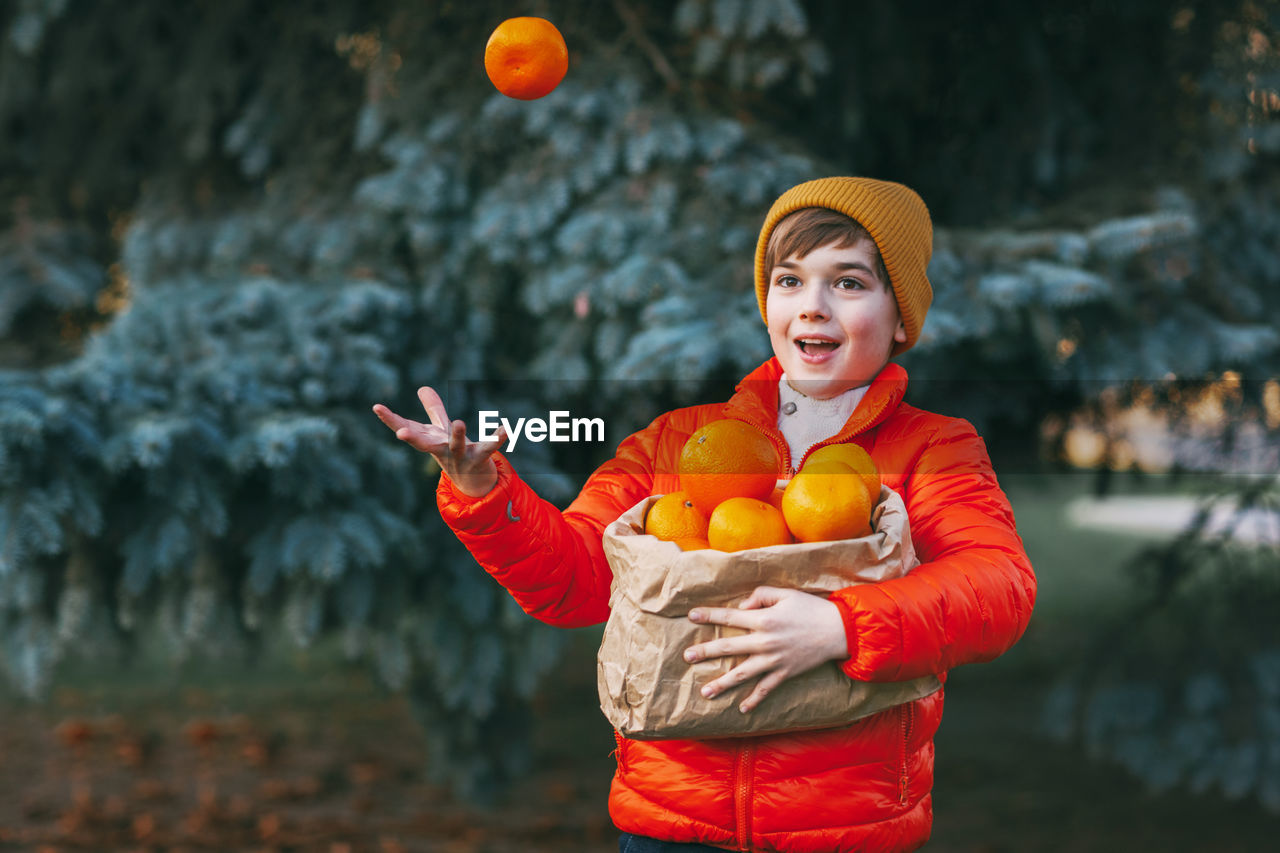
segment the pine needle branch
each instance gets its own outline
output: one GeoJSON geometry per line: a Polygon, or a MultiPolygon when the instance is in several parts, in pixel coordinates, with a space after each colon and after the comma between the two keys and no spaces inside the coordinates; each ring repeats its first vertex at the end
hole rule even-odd
{"type": "Polygon", "coordinates": [[[681,89],[679,77],[674,68],[658,46],[646,33],[635,11],[623,0],[612,0],[613,8],[622,20],[628,33],[649,58],[658,74],[662,77],[670,91],[675,92],[681,89]]]}

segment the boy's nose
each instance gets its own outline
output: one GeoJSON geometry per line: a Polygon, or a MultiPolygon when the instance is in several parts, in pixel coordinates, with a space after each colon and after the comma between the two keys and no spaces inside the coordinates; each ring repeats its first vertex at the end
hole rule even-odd
{"type": "Polygon", "coordinates": [[[826,319],[831,315],[820,288],[807,288],[800,309],[800,318],[808,320],[819,320],[826,319]]]}

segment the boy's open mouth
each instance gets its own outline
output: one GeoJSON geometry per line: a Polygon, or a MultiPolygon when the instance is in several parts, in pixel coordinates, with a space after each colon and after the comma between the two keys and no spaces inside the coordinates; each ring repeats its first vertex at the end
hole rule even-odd
{"type": "Polygon", "coordinates": [[[831,340],[819,338],[806,337],[796,339],[795,343],[802,352],[806,354],[818,354],[829,353],[839,346],[838,342],[831,340]]]}

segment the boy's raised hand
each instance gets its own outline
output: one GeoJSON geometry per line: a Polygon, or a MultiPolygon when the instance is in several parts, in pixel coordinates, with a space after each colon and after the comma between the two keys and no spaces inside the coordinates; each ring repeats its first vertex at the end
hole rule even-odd
{"type": "Polygon", "coordinates": [[[450,422],[442,400],[436,391],[430,387],[424,386],[418,389],[418,395],[431,423],[425,424],[402,417],[381,404],[374,404],[373,410],[377,417],[393,431],[397,438],[420,451],[430,453],[459,491],[471,497],[482,497],[496,485],[498,478],[496,466],[491,456],[507,439],[505,428],[500,428],[494,440],[485,442],[467,441],[465,423],[460,420],[450,422]]]}
{"type": "Polygon", "coordinates": [[[761,586],[735,608],[699,607],[689,612],[689,620],[701,624],[715,624],[745,629],[748,634],[722,638],[690,647],[684,654],[689,663],[722,656],[747,656],[744,661],[724,675],[702,686],[705,698],[713,698],[728,689],[756,677],[760,680],[739,708],[744,713],[751,711],[780,683],[830,660],[841,660],[848,657],[847,638],[842,618],[836,605],[825,598],[796,590],[761,586]]]}

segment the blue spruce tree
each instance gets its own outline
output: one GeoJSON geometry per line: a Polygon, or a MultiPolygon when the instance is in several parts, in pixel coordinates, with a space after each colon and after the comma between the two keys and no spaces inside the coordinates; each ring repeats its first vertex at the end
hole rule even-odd
{"type": "MultiPolygon", "coordinates": [[[[304,646],[339,633],[346,651],[411,698],[428,739],[427,767],[464,793],[487,792],[520,767],[529,701],[560,654],[562,639],[521,613],[438,521],[430,461],[398,445],[368,411],[374,401],[413,413],[417,385],[445,387],[451,412],[575,410],[609,414],[612,443],[672,404],[707,397],[769,355],[750,285],[753,244],[767,204],[792,183],[827,173],[869,173],[918,185],[935,210],[934,303],[925,337],[906,359],[927,404],[1020,434],[1118,381],[1274,369],[1277,350],[1274,247],[1280,231],[1274,117],[1274,52],[1239,60],[1227,28],[1276,34],[1272,7],[1201,4],[1171,29],[1169,3],[1146,2],[1107,24],[1121,37],[1169,32],[1155,47],[1182,76],[1128,64],[1126,49],[1097,54],[1065,4],[978,21],[939,2],[908,22],[896,8],[777,0],[525,5],[318,2],[284,14],[237,2],[187,11],[156,2],[30,0],[0,14],[0,184],[17,203],[0,215],[0,594],[0,660],[12,683],[29,696],[45,692],[68,656],[125,657],[131,638],[154,630],[177,661],[240,660],[257,644],[278,639],[304,646]],[[1118,150],[1097,142],[1104,126],[1134,108],[1107,76],[1151,74],[1133,87],[1194,126],[1194,152],[1163,160],[1165,181],[1127,181],[1103,202],[1085,192],[1118,150]],[[550,13],[571,45],[571,74],[553,94],[533,103],[495,94],[479,67],[485,37],[503,16],[550,13]],[[1008,63],[1033,85],[1021,102],[1007,90],[1008,63]],[[1020,47],[1016,60],[972,48],[997,38],[1020,47]],[[869,36],[856,57],[847,49],[850,26],[869,36]],[[1098,97],[1106,108],[1096,118],[1081,104],[1098,97]]],[[[511,458],[544,497],[563,506],[612,445],[565,451],[526,443],[511,458]]]]}

